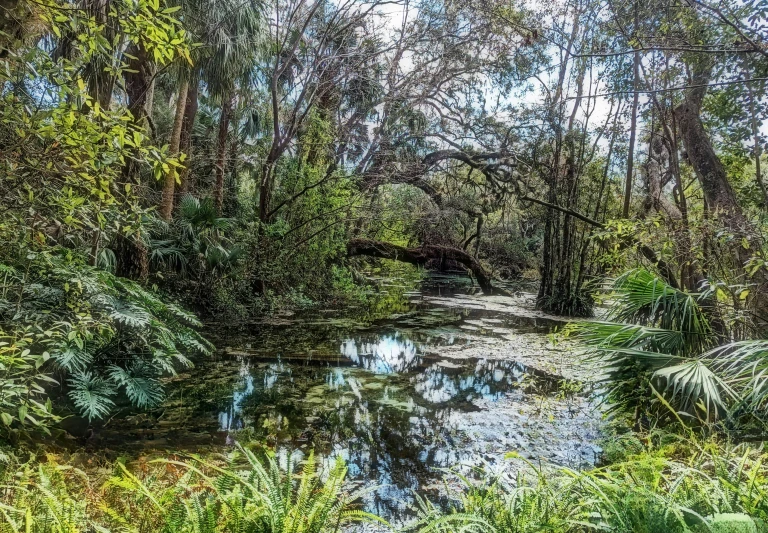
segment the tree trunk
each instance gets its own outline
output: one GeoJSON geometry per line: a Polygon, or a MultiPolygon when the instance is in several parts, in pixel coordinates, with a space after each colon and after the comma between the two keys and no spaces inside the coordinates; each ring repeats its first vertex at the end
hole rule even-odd
{"type": "Polygon", "coordinates": [[[265,163],[262,167],[262,173],[259,193],[259,219],[262,224],[268,224],[270,217],[270,209],[272,188],[274,179],[274,174],[277,160],[277,156],[270,152],[265,163]]]}
{"type": "Polygon", "coordinates": [[[505,291],[492,287],[491,276],[475,258],[463,250],[451,247],[435,245],[425,245],[414,248],[407,248],[389,243],[364,239],[351,239],[347,246],[347,252],[349,256],[357,256],[361,255],[382,258],[404,262],[420,266],[424,266],[433,261],[451,260],[461,264],[473,274],[484,294],[488,295],[493,294],[505,293],[505,291]]]}
{"type": "Polygon", "coordinates": [[[128,70],[124,72],[125,90],[128,100],[128,109],[132,113],[135,123],[141,125],[151,116],[151,110],[149,106],[152,100],[152,94],[154,90],[154,79],[155,67],[145,48],[138,45],[131,45],[125,54],[128,59],[128,70]]]}
{"type": "MultiPolygon", "coordinates": [[[[691,64],[692,77],[691,84],[693,88],[688,90],[683,101],[674,111],[689,161],[701,185],[707,211],[710,211],[713,218],[719,219],[725,229],[733,235],[728,250],[731,256],[733,273],[747,282],[746,264],[754,257],[760,253],[760,247],[756,242],[756,231],[741,209],[724,167],[714,150],[713,146],[700,117],[701,107],[711,72],[711,65],[691,64]]],[[[751,290],[748,302],[761,322],[768,321],[768,294],[765,288],[768,283],[765,268],[761,268],[750,277],[757,286],[751,290]]]]}
{"type": "Polygon", "coordinates": [[[755,177],[763,196],[764,207],[768,208],[768,190],[763,180],[761,169],[761,149],[759,135],[759,129],[753,91],[750,84],[746,83],[749,98],[752,134],[754,143],[755,166],[756,168],[755,177]]]}
{"type": "Polygon", "coordinates": [[[217,146],[217,151],[215,167],[215,174],[216,178],[213,196],[218,215],[221,215],[223,208],[223,200],[227,138],[232,107],[233,99],[233,95],[226,95],[223,100],[220,117],[217,146]]]}
{"type": "MultiPolygon", "coordinates": [[[[629,218],[629,214],[633,181],[634,163],[634,153],[636,138],[638,105],[639,95],[639,81],[640,75],[639,71],[640,59],[640,52],[635,50],[633,65],[634,76],[633,85],[633,100],[631,114],[631,124],[627,163],[627,169],[625,185],[623,208],[622,212],[623,218],[629,218]]],[[[638,6],[635,6],[636,11],[638,6]]]]}
{"type": "Polygon", "coordinates": [[[194,81],[189,86],[183,120],[181,140],[181,148],[186,155],[186,160],[185,165],[180,174],[181,188],[181,192],[187,192],[192,189],[191,176],[191,171],[192,137],[194,124],[198,110],[199,88],[199,81],[194,81]]]}
{"type": "Polygon", "coordinates": [[[664,168],[669,162],[669,154],[659,133],[653,132],[649,143],[648,158],[644,168],[646,187],[648,196],[647,201],[648,206],[678,222],[682,220],[682,214],[679,208],[663,193],[662,189],[663,185],[662,181],[664,168]]]}
{"type": "MultiPolygon", "coordinates": [[[[236,130],[229,145],[229,155],[227,163],[227,171],[225,180],[226,184],[224,192],[223,205],[223,212],[230,216],[233,214],[237,204],[236,192],[238,189],[238,165],[240,145],[239,139],[236,130]]],[[[238,117],[233,114],[233,120],[236,125],[238,122],[238,117]]]]}
{"type": "MultiPolygon", "coordinates": [[[[696,87],[688,90],[682,103],[674,110],[688,159],[701,185],[709,210],[719,216],[727,229],[736,236],[750,238],[753,228],[744,215],[728,178],[724,167],[716,154],[700,117],[702,101],[706,91],[706,85],[709,79],[710,69],[694,74],[691,85],[696,87]]],[[[740,239],[736,240],[734,255],[738,263],[737,267],[741,269],[746,261],[753,253],[751,245],[744,246],[740,239]]]]}
{"type": "Polygon", "coordinates": [[[542,170],[548,187],[545,205],[559,206],[563,210],[551,209],[544,214],[545,220],[541,273],[541,280],[537,297],[537,308],[553,313],[572,316],[591,314],[591,297],[581,284],[584,278],[579,274],[584,265],[580,261],[581,244],[587,235],[571,217],[579,209],[580,185],[583,175],[583,161],[588,115],[579,127],[576,121],[584,94],[584,83],[588,62],[582,58],[573,65],[571,72],[575,77],[575,95],[569,117],[565,113],[565,106],[570,99],[561,99],[568,86],[564,80],[569,67],[567,61],[574,43],[581,34],[579,23],[581,11],[578,7],[574,10],[573,29],[564,51],[565,62],[560,65],[559,85],[555,90],[548,121],[554,135],[554,144],[550,161],[542,170]]]}
{"type": "MultiPolygon", "coordinates": [[[[186,105],[186,99],[189,85],[188,81],[184,80],[179,87],[174,120],[170,143],[170,154],[174,156],[178,155],[179,151],[183,118],[186,105]]],[[[162,194],[160,209],[161,217],[165,220],[171,220],[174,205],[175,189],[178,174],[175,167],[171,167],[165,178],[162,194]]]]}
{"type": "MultiPolygon", "coordinates": [[[[110,61],[99,54],[95,54],[87,64],[85,68],[89,94],[96,103],[97,101],[102,109],[109,109],[112,100],[116,79],[110,61]]],[[[85,12],[92,17],[98,25],[104,27],[104,38],[111,44],[115,38],[116,28],[108,19],[111,15],[110,0],[92,0],[85,2],[85,12]]]]}
{"type": "MultiPolygon", "coordinates": [[[[154,83],[155,66],[144,46],[130,46],[125,54],[128,59],[128,68],[124,75],[125,90],[128,102],[128,108],[132,115],[136,125],[145,129],[153,127],[151,119],[154,83]]],[[[128,158],[121,172],[121,183],[139,183],[139,166],[135,158],[128,158]]]]}

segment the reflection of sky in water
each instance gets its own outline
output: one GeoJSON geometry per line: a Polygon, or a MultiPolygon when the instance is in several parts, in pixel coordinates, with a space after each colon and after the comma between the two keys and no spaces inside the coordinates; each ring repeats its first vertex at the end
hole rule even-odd
{"type": "MultiPolygon", "coordinates": [[[[469,402],[475,399],[497,400],[521,381],[525,373],[525,368],[515,362],[480,359],[474,361],[474,367],[465,365],[436,363],[414,372],[422,357],[418,352],[417,345],[405,336],[396,333],[376,337],[371,340],[347,338],[341,345],[341,353],[358,367],[374,374],[388,374],[407,373],[412,392],[408,393],[397,387],[393,393],[390,385],[384,384],[373,396],[360,379],[349,373],[349,369],[341,367],[329,367],[322,372],[329,395],[328,402],[341,410],[349,406],[337,394],[352,393],[357,401],[353,417],[357,432],[371,433],[371,422],[368,402],[373,400],[384,406],[397,404],[398,408],[412,413],[417,407],[415,400],[418,396],[430,404],[437,405],[452,401],[469,402]]],[[[258,377],[259,388],[264,391],[275,390],[278,395],[281,391],[275,388],[280,384],[293,381],[293,366],[279,362],[252,368],[248,358],[240,358],[238,378],[229,408],[219,412],[219,429],[226,432],[241,429],[245,426],[243,418],[243,402],[255,392],[254,376],[258,377]]]]}
{"type": "Polygon", "coordinates": [[[346,380],[343,369],[338,367],[332,369],[327,373],[326,378],[326,384],[330,390],[338,390],[346,386],[346,380]]]}
{"type": "MultiPolygon", "coordinates": [[[[253,371],[247,358],[240,358],[239,378],[236,384],[233,393],[231,405],[228,410],[219,412],[218,418],[219,422],[219,427],[221,431],[227,431],[241,429],[244,427],[242,417],[241,419],[243,401],[253,394],[255,389],[253,371]]],[[[273,388],[277,382],[280,374],[284,369],[283,364],[273,364],[268,367],[264,373],[263,380],[263,388],[266,390],[273,388]]]]}
{"type": "MultiPolygon", "coordinates": [[[[236,386],[226,410],[219,412],[219,429],[227,433],[228,443],[236,437],[235,430],[250,426],[262,427],[262,416],[274,433],[281,461],[287,461],[287,450],[303,449],[304,453],[317,446],[324,465],[339,455],[346,460],[350,478],[381,486],[363,497],[364,509],[384,516],[397,517],[408,504],[415,503],[411,492],[435,476],[432,469],[475,464],[488,454],[463,440],[463,420],[469,412],[487,410],[487,401],[496,402],[515,389],[518,396],[526,368],[512,361],[485,359],[439,360],[423,353],[428,341],[420,345],[399,332],[345,339],[335,346],[352,366],[330,362],[325,364],[255,363],[247,358],[240,359],[236,386]]],[[[499,434],[479,436],[472,434],[492,447],[506,439],[499,434]]],[[[517,423],[510,419],[509,430],[516,431],[517,423]]],[[[301,459],[301,452],[297,451],[293,459],[301,459]]],[[[473,431],[482,431],[482,426],[473,427],[473,431]]]]}
{"type": "Polygon", "coordinates": [[[229,411],[224,411],[219,413],[219,426],[222,431],[227,431],[235,429],[242,429],[243,424],[240,415],[242,410],[241,405],[244,399],[251,395],[254,391],[254,381],[252,376],[249,375],[244,378],[245,389],[241,391],[233,391],[233,397],[232,404],[229,411]]]}
{"type": "MultiPolygon", "coordinates": [[[[313,448],[326,473],[337,455],[346,458],[350,481],[380,488],[363,496],[363,509],[396,520],[405,516],[407,504],[416,504],[413,489],[423,494],[436,488],[437,468],[484,465],[501,459],[511,449],[558,461],[568,453],[568,465],[580,466],[590,430],[584,420],[564,415],[550,422],[540,416],[531,394],[548,394],[554,382],[533,377],[521,384],[526,369],[510,361],[478,358],[479,348],[463,352],[456,345],[475,344],[478,336],[516,333],[509,328],[538,327],[531,318],[498,317],[485,321],[484,314],[470,323],[470,315],[458,317],[426,310],[361,330],[335,324],[325,329],[303,324],[287,327],[264,328],[264,335],[244,331],[245,340],[238,335],[221,340],[234,346],[225,350],[226,357],[198,366],[200,388],[189,411],[181,396],[177,419],[144,437],[157,440],[183,438],[208,443],[212,437],[230,444],[239,438],[257,438],[274,450],[281,465],[302,460],[313,448]],[[467,325],[474,327],[472,335],[460,329],[467,325]],[[244,427],[249,432],[244,435],[236,432],[244,427]]],[[[488,357],[497,348],[489,345],[488,357]]]]}
{"type": "Polygon", "coordinates": [[[408,369],[418,362],[417,346],[408,338],[402,338],[398,334],[377,337],[374,342],[367,342],[360,339],[346,339],[341,345],[340,350],[342,355],[351,361],[357,366],[378,374],[385,374],[401,372],[408,369]]]}
{"type": "Polygon", "coordinates": [[[481,359],[476,362],[474,373],[469,374],[459,369],[445,368],[439,364],[435,364],[429,367],[413,379],[414,389],[423,399],[431,403],[441,403],[456,399],[470,401],[475,398],[480,397],[491,400],[497,400],[511,387],[519,383],[523,377],[525,372],[522,366],[513,362],[499,361],[492,361],[481,359]]]}

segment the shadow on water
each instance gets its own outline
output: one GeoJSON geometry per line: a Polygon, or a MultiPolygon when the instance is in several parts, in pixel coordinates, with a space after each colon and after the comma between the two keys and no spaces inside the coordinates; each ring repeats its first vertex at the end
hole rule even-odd
{"type": "Polygon", "coordinates": [[[340,455],[347,460],[351,479],[384,486],[368,496],[367,509],[389,517],[402,515],[415,489],[427,490],[436,480],[435,467],[446,468],[461,464],[475,466],[501,463],[504,453],[513,449],[537,449],[561,462],[579,466],[593,462],[594,449],[589,447],[590,429],[574,437],[574,426],[586,426],[573,405],[558,414],[567,427],[554,432],[540,423],[542,398],[553,397],[560,388],[559,378],[540,372],[533,373],[516,361],[473,357],[446,358],[440,352],[472,344],[483,338],[524,333],[547,334],[554,324],[540,318],[520,317],[471,309],[432,307],[423,301],[423,293],[408,293],[409,303],[398,308],[397,312],[365,324],[345,319],[294,319],[278,325],[257,325],[235,329],[217,328],[212,337],[220,348],[218,355],[170,381],[167,402],[155,412],[115,419],[98,433],[98,447],[127,450],[171,449],[181,450],[232,444],[235,438],[253,438],[281,450],[294,450],[300,455],[314,449],[325,457],[340,455]]]}

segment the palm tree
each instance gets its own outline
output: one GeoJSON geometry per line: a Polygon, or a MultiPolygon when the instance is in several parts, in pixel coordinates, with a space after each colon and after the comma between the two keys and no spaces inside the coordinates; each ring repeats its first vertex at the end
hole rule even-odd
{"type": "Polygon", "coordinates": [[[238,86],[245,86],[244,82],[250,78],[256,62],[262,53],[262,38],[264,23],[264,4],[262,0],[196,0],[199,19],[205,23],[198,31],[203,44],[200,54],[200,74],[210,97],[220,103],[219,127],[216,146],[215,181],[213,196],[217,212],[221,214],[223,205],[225,161],[227,146],[227,138],[238,86]]]}
{"type": "Polygon", "coordinates": [[[591,359],[599,361],[604,371],[603,379],[608,388],[606,398],[614,410],[634,409],[636,418],[660,403],[653,401],[657,394],[678,411],[679,415],[695,421],[713,421],[725,418],[738,421],[748,418],[768,424],[765,408],[768,404],[768,340],[763,339],[738,341],[718,337],[710,324],[709,305],[716,297],[712,290],[696,293],[689,293],[672,287],[648,271],[639,269],[630,271],[616,280],[613,285],[614,301],[606,321],[587,322],[572,326],[578,337],[587,343],[591,359]]]}
{"type": "MultiPolygon", "coordinates": [[[[184,22],[193,42],[198,43],[192,54],[193,69],[180,68],[178,76],[179,87],[170,142],[170,152],[175,155],[183,151],[188,159],[191,148],[191,133],[198,107],[197,99],[200,80],[204,83],[209,96],[221,104],[217,142],[216,173],[216,183],[213,195],[219,214],[223,203],[224,169],[228,131],[231,118],[234,95],[240,80],[249,76],[261,51],[261,36],[263,24],[263,5],[260,0],[195,0],[184,3],[180,17],[184,22]]],[[[177,182],[182,182],[182,190],[187,191],[188,167],[180,176],[174,168],[166,176],[160,208],[161,216],[166,220],[170,220],[173,210],[177,182]]]]}
{"type": "Polygon", "coordinates": [[[177,215],[171,223],[156,221],[150,225],[146,238],[150,252],[150,259],[155,270],[169,269],[179,272],[187,278],[201,278],[204,274],[219,275],[233,265],[241,255],[241,250],[224,235],[231,225],[231,220],[218,216],[213,200],[209,198],[199,199],[189,194],[184,194],[179,201],[177,215]]]}
{"type": "MultiPolygon", "coordinates": [[[[170,142],[170,155],[177,156],[179,152],[182,129],[182,123],[186,106],[189,83],[188,78],[183,78],[178,89],[176,108],[170,142]]],[[[167,221],[171,219],[174,203],[175,191],[175,187],[178,176],[178,172],[175,166],[171,166],[165,177],[162,193],[160,212],[162,218],[167,221]]]]}

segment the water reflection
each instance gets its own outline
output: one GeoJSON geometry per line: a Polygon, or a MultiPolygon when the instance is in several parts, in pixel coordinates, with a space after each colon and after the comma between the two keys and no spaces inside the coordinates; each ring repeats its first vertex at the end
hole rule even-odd
{"type": "Polygon", "coordinates": [[[192,443],[231,443],[235,437],[254,438],[276,449],[280,457],[315,449],[326,461],[337,455],[347,460],[350,478],[383,487],[366,496],[366,509],[387,517],[399,516],[412,500],[412,490],[431,486],[439,476],[433,469],[500,462],[506,452],[524,450],[548,454],[551,459],[577,466],[586,459],[581,454],[590,437],[589,423],[566,411],[544,416],[535,415],[540,396],[558,387],[557,381],[545,375],[534,376],[517,362],[464,356],[463,345],[474,343],[478,336],[497,337],[524,332],[546,333],[551,326],[529,318],[499,317],[492,313],[465,309],[408,309],[376,326],[359,329],[346,322],[300,323],[267,327],[226,337],[217,344],[224,350],[222,357],[199,364],[176,388],[169,386],[169,399],[153,420],[126,428],[115,425],[120,441],[141,441],[177,448],[192,443]],[[550,417],[563,426],[551,428],[550,417]],[[453,345],[451,359],[444,348],[453,345]]]}
{"type": "Polygon", "coordinates": [[[413,380],[415,391],[420,394],[422,398],[432,403],[440,403],[458,399],[468,402],[480,397],[495,400],[515,386],[521,383],[525,376],[525,368],[516,362],[479,359],[474,363],[474,368],[469,371],[463,366],[459,366],[452,362],[442,362],[431,365],[413,380]]]}
{"type": "MultiPolygon", "coordinates": [[[[546,391],[556,384],[553,380],[529,375],[525,367],[515,362],[480,358],[448,360],[432,355],[428,345],[414,340],[402,332],[387,332],[380,335],[348,337],[339,343],[339,355],[352,364],[311,364],[260,363],[256,354],[236,358],[237,382],[229,403],[218,413],[219,429],[231,436],[233,430],[247,429],[285,449],[314,448],[327,457],[340,455],[347,461],[351,477],[387,487],[368,496],[367,509],[387,516],[395,515],[411,502],[410,490],[422,487],[434,479],[433,467],[447,468],[460,464],[475,464],[494,445],[500,454],[507,450],[504,437],[491,435],[479,440],[469,432],[488,421],[467,418],[487,415],[487,407],[481,407],[477,402],[524,401],[524,396],[533,389],[546,391]]],[[[524,428],[511,419],[503,430],[515,433],[523,432],[524,428]]]]}
{"type": "Polygon", "coordinates": [[[416,366],[420,360],[416,344],[407,337],[399,333],[365,338],[349,338],[343,341],[340,349],[341,355],[348,359],[357,366],[366,370],[379,374],[386,374],[402,372],[416,366]]]}

